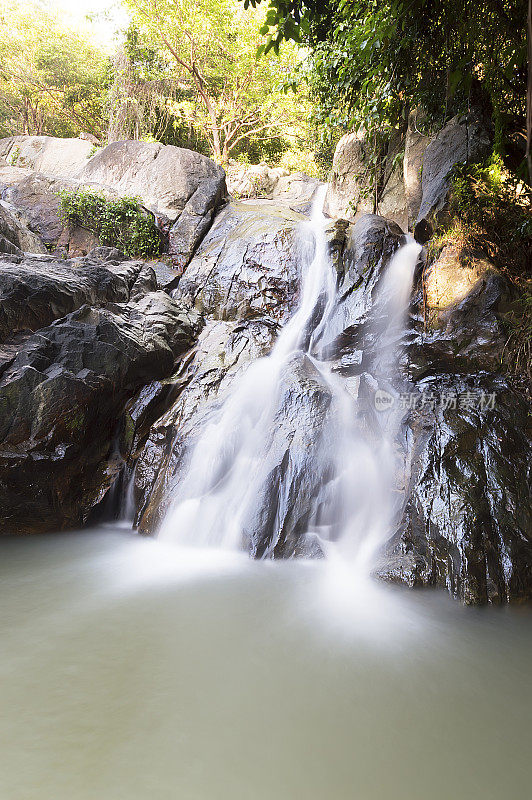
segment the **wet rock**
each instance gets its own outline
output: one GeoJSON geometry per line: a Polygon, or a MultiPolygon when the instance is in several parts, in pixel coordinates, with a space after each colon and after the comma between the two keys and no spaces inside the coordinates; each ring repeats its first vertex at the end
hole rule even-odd
{"type": "Polygon", "coordinates": [[[21,341],[13,358],[2,365],[0,375],[0,513],[2,532],[31,533],[79,526],[86,521],[91,509],[101,500],[131,443],[131,435],[121,422],[125,403],[145,383],[168,376],[173,370],[176,358],[190,348],[199,327],[197,316],[183,309],[164,292],[149,292],[127,303],[115,303],[106,308],[91,308],[86,305],[21,341]]]}
{"type": "Polygon", "coordinates": [[[378,569],[379,577],[413,586],[437,586],[446,588],[452,595],[467,603],[504,602],[532,597],[532,516],[530,505],[532,450],[527,431],[528,403],[502,379],[480,373],[464,375],[430,374],[417,388],[420,397],[436,397],[435,407],[429,402],[409,416],[406,435],[410,443],[409,459],[411,466],[406,502],[398,531],[387,546],[384,562],[378,569]]]}
{"type": "Polygon", "coordinates": [[[491,133],[488,126],[480,116],[473,113],[464,116],[455,116],[428,145],[424,151],[422,170],[422,198],[416,222],[415,235],[417,240],[423,243],[429,239],[433,228],[445,218],[452,170],[456,164],[471,163],[480,160],[488,154],[491,146],[491,133]]]}
{"type": "MultiPolygon", "coordinates": [[[[366,214],[359,217],[355,224],[344,230],[345,240],[343,246],[338,238],[335,242],[335,249],[340,252],[337,257],[339,274],[338,305],[320,344],[325,348],[327,358],[331,360],[349,358],[351,353],[360,351],[364,334],[364,327],[367,323],[377,285],[389,260],[404,241],[404,236],[398,225],[377,215],[366,214]]],[[[336,237],[341,237],[340,229],[336,237]]]]}
{"type": "Polygon", "coordinates": [[[301,242],[298,228],[304,217],[282,205],[267,202],[240,201],[232,203],[218,214],[210,231],[182,277],[175,295],[200,311],[220,319],[242,319],[257,315],[266,314],[278,320],[285,320],[293,307],[298,294],[301,242]]]}
{"type": "Polygon", "coordinates": [[[75,261],[70,260],[60,261],[49,256],[27,255],[23,257],[0,258],[0,343],[18,331],[36,331],[84,305],[102,306],[112,302],[124,302],[129,299],[131,288],[142,269],[142,262],[125,262],[115,273],[96,259],[96,255],[75,261]]]}
{"type": "Polygon", "coordinates": [[[501,369],[507,335],[501,318],[507,309],[511,294],[510,289],[506,281],[487,259],[467,255],[454,246],[446,246],[431,267],[424,281],[424,304],[425,334],[413,341],[410,352],[412,374],[422,374],[425,369],[431,370],[436,363],[451,371],[472,371],[481,367],[495,372],[501,369]]]}
{"type": "Polygon", "coordinates": [[[319,507],[327,502],[327,476],[333,474],[332,459],[328,469],[325,454],[331,447],[326,438],[331,426],[327,418],[334,413],[330,388],[307,356],[299,352],[285,365],[280,380],[278,409],[274,418],[262,465],[262,478],[257,488],[257,495],[243,520],[243,535],[253,557],[277,557],[286,558],[308,552],[309,522],[317,517],[319,507]]]}
{"type": "Polygon", "coordinates": [[[270,351],[278,330],[276,324],[267,319],[253,319],[241,323],[211,320],[205,326],[194,349],[171,381],[175,402],[152,427],[145,445],[141,450],[135,469],[135,493],[139,530],[144,533],[155,533],[185,473],[187,460],[200,434],[226,398],[234,381],[246,370],[250,363],[270,351]]]}

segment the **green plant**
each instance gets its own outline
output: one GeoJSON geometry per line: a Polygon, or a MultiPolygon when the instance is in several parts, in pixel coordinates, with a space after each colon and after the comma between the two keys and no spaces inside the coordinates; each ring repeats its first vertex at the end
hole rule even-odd
{"type": "Polygon", "coordinates": [[[102,145],[93,144],[87,156],[87,160],[89,160],[95,155],[102,149],[103,149],[102,145]]]}
{"type": "Polygon", "coordinates": [[[20,147],[16,146],[11,152],[9,158],[9,162],[11,166],[15,166],[17,165],[20,154],[20,147]]]}
{"type": "Polygon", "coordinates": [[[518,298],[513,304],[511,311],[504,315],[503,320],[508,333],[508,337],[505,348],[512,371],[517,375],[527,378],[532,383],[532,281],[529,280],[520,290],[518,298]]]}
{"type": "Polygon", "coordinates": [[[96,235],[102,245],[116,247],[129,256],[146,257],[159,254],[161,249],[161,238],[160,233],[149,213],[141,205],[138,199],[128,197],[109,199],[98,193],[85,190],[67,191],[59,192],[60,200],[60,215],[63,221],[70,226],[82,226],[96,235]]]}

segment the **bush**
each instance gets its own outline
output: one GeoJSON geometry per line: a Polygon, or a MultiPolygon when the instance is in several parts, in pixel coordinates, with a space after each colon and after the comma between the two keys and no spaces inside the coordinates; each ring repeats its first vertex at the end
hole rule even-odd
{"type": "Polygon", "coordinates": [[[532,284],[530,276],[530,265],[532,261],[532,198],[530,189],[515,175],[506,170],[498,154],[493,156],[483,164],[457,166],[453,173],[448,224],[440,229],[429,245],[429,260],[433,261],[445,244],[455,244],[466,254],[486,256],[509,282],[512,289],[513,300],[502,318],[507,330],[506,361],[511,372],[528,382],[528,390],[532,392],[532,284]]]}
{"type": "Polygon", "coordinates": [[[298,149],[292,149],[286,151],[279,160],[278,166],[286,169],[292,173],[297,172],[301,172],[311,177],[320,179],[324,179],[323,170],[320,165],[316,162],[313,151],[298,149]]]}
{"type": "Polygon", "coordinates": [[[71,226],[80,226],[94,233],[98,238],[101,245],[116,247],[128,256],[147,257],[161,253],[161,235],[153,220],[137,198],[128,197],[109,199],[98,193],[82,190],[70,191],[66,190],[59,193],[61,199],[60,208],[60,215],[63,221],[71,226]]]}

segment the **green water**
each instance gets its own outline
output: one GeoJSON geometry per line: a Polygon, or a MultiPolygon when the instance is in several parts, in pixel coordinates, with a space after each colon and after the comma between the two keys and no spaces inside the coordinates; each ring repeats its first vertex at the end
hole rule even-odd
{"type": "Polygon", "coordinates": [[[1,540],[0,800],[319,800],[456,800],[524,799],[532,796],[532,610],[522,609],[465,609],[438,593],[414,593],[386,588],[353,587],[348,571],[316,563],[253,564],[244,558],[185,552],[119,529],[107,528],[83,533],[1,540]]]}

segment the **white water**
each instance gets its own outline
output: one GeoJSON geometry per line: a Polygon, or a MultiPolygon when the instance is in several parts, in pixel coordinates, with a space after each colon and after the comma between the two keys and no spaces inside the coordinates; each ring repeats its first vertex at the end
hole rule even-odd
{"type": "MultiPolygon", "coordinates": [[[[334,313],[337,301],[337,276],[328,254],[325,218],[322,211],[326,186],[317,195],[309,225],[315,240],[314,254],[302,267],[302,287],[299,308],[282,330],[271,354],[253,363],[236,383],[218,414],[206,427],[194,448],[170,510],[160,530],[160,538],[184,544],[231,549],[245,548],[244,523],[268,477],[266,459],[279,406],[281,376],[297,353],[306,353],[319,373],[331,396],[333,412],[324,441],[327,445],[315,460],[315,473],[330,482],[327,521],[310,519],[309,532],[318,534],[329,553],[347,558],[364,574],[368,572],[375,552],[388,534],[393,505],[390,501],[393,472],[391,442],[397,422],[391,414],[382,415],[382,433],[370,437],[361,428],[357,415],[356,387],[332,372],[329,364],[324,361],[320,341],[334,313]],[[334,547],[327,543],[334,539],[334,547]]],[[[375,334],[378,340],[377,380],[389,381],[395,368],[396,343],[402,329],[420,246],[411,241],[399,250],[386,268],[375,301],[375,334]]]]}

